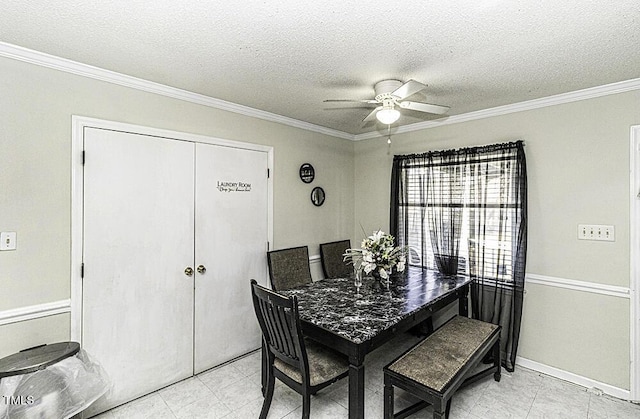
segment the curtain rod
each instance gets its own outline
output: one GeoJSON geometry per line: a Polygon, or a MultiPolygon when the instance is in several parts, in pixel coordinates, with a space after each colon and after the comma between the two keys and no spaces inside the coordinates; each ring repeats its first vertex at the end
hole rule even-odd
{"type": "Polygon", "coordinates": [[[405,155],[394,155],[394,160],[401,160],[413,158],[435,157],[458,154],[472,154],[483,153],[502,150],[516,149],[524,146],[524,140],[518,140],[512,142],[492,144],[488,145],[445,150],[434,151],[430,151],[423,153],[417,153],[405,155]]]}

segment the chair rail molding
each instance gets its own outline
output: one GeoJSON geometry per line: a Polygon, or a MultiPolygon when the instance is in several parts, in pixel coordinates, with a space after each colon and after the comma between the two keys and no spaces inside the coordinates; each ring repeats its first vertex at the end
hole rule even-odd
{"type": "Polygon", "coordinates": [[[318,253],[318,255],[309,255],[309,264],[313,282],[320,280],[324,278],[321,261],[321,257],[318,253]]]}
{"type": "Polygon", "coordinates": [[[631,293],[629,288],[598,283],[561,278],[546,276],[535,274],[526,274],[525,280],[525,284],[534,284],[562,288],[577,291],[593,293],[622,298],[630,298],[631,293]]]}
{"type": "Polygon", "coordinates": [[[71,312],[71,300],[69,299],[23,307],[1,311],[0,312],[0,326],[40,318],[71,312]]]}

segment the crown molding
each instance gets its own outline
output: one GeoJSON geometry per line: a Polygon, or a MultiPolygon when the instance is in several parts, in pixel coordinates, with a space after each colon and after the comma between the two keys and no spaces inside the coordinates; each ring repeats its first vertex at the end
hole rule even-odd
{"type": "MultiPolygon", "coordinates": [[[[636,90],[640,90],[640,78],[628,80],[566,93],[510,104],[443,118],[436,120],[417,123],[398,127],[393,134],[398,134],[422,130],[492,117],[568,103],[636,90]]],[[[387,134],[376,132],[373,132],[355,135],[354,141],[383,137],[387,134]]]]}
{"type": "Polygon", "coordinates": [[[354,140],[354,135],[340,131],[257,109],[177,88],[123,74],[36,51],[6,43],[0,41],[0,57],[5,57],[77,75],[172,98],[239,114],[327,135],[350,140],[354,140]]]}
{"type": "MultiPolygon", "coordinates": [[[[306,122],[261,110],[150,81],[62,58],[6,43],[0,41],[0,57],[5,57],[85,77],[193,103],[256,118],[339,138],[356,141],[382,137],[387,134],[376,131],[356,135],[306,122]]],[[[551,96],[447,117],[398,127],[394,130],[394,134],[406,133],[519,112],[636,90],[640,90],[640,78],[633,79],[551,96]]]]}

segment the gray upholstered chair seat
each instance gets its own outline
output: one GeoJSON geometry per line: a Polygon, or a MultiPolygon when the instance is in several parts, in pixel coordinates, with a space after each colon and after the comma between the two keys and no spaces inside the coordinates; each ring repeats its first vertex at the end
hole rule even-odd
{"type": "MultiPolygon", "coordinates": [[[[329,349],[310,340],[305,339],[305,343],[309,364],[309,377],[311,386],[315,386],[334,379],[347,371],[349,366],[347,359],[329,349]]],[[[274,366],[284,374],[299,383],[302,383],[302,375],[298,369],[285,363],[277,358],[274,361],[274,366]]]]}

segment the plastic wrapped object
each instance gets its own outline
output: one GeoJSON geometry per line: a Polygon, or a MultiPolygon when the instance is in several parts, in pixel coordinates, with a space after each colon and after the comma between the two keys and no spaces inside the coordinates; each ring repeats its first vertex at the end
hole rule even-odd
{"type": "Polygon", "coordinates": [[[103,369],[90,359],[89,355],[75,342],[65,342],[28,349],[0,360],[0,419],[33,419],[56,418],[67,419],[83,411],[104,394],[109,389],[109,381],[103,369]]]}

